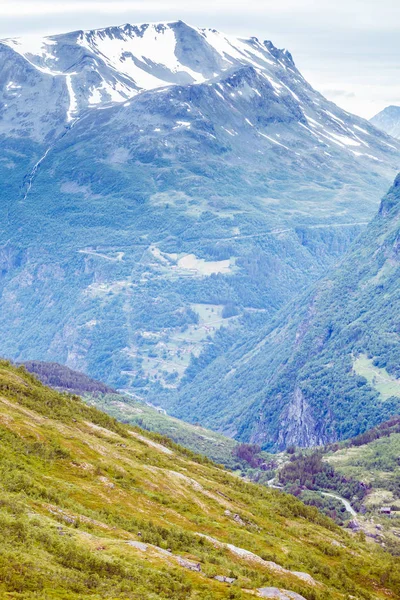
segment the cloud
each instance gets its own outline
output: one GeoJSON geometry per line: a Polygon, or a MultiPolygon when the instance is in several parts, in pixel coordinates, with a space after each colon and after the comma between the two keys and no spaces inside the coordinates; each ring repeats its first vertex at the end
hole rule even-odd
{"type": "Polygon", "coordinates": [[[331,98],[331,99],[336,98],[354,98],[356,97],[355,93],[347,90],[342,89],[338,89],[324,88],[323,93],[331,98]]]}
{"type": "MultiPolygon", "coordinates": [[[[82,13],[90,11],[99,11],[106,14],[115,14],[128,11],[141,11],[156,12],[178,10],[187,13],[202,13],[229,9],[238,12],[243,11],[243,3],[230,0],[204,0],[200,3],[190,6],[181,0],[165,2],[154,0],[117,0],[112,2],[104,0],[88,0],[63,2],[56,0],[31,1],[27,0],[2,0],[0,7],[0,16],[11,16],[49,14],[82,13]]],[[[256,0],[247,0],[246,5],[246,12],[250,11],[258,13],[273,12],[288,12],[295,9],[296,3],[292,0],[287,0],[283,6],[277,6],[275,2],[268,1],[261,3],[256,0]]]]}
{"type": "Polygon", "coordinates": [[[21,18],[41,15],[48,16],[52,15],[79,14],[90,12],[113,15],[129,12],[163,13],[176,11],[186,15],[212,15],[224,13],[229,22],[229,15],[240,15],[244,16],[261,15],[266,19],[281,16],[286,19],[289,26],[294,22],[301,25],[318,23],[325,28],[335,26],[341,29],[367,29],[392,30],[397,28],[400,21],[400,3],[388,0],[353,0],[320,0],[248,0],[244,5],[242,0],[205,0],[188,4],[186,0],[80,0],[0,0],[0,16],[21,18]]]}

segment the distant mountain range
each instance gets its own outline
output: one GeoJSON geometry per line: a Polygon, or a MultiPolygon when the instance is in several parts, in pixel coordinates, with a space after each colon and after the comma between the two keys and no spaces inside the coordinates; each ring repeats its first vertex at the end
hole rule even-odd
{"type": "MultiPolygon", "coordinates": [[[[253,38],[241,39],[177,22],[154,25],[124,26],[42,38],[8,39],[0,42],[0,141],[2,149],[0,164],[0,311],[1,353],[15,360],[58,361],[122,390],[171,405],[170,393],[184,399],[188,383],[222,354],[249,341],[255,331],[263,331],[279,309],[323,275],[345,252],[378,208],[379,199],[396,173],[400,162],[400,143],[364,120],[340,109],[312,88],[299,72],[289,52],[253,38]]],[[[267,441],[261,429],[238,433],[267,441]]],[[[202,412],[182,405],[178,410],[192,418],[202,412]]]]}
{"type": "Polygon", "coordinates": [[[373,117],[370,121],[373,125],[384,131],[390,135],[396,138],[400,138],[400,106],[391,105],[387,107],[382,111],[373,117]]]}

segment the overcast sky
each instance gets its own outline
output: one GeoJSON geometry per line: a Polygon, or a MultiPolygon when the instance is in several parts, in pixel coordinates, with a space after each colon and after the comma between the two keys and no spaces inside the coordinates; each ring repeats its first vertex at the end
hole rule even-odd
{"type": "Polygon", "coordinates": [[[90,29],[129,22],[136,23],[182,19],[192,25],[216,28],[228,33],[244,37],[256,36],[263,40],[270,39],[276,46],[290,49],[298,68],[314,87],[345,109],[369,118],[389,104],[400,104],[400,0],[241,0],[114,0],[0,0],[0,38],[36,33],[45,35],[80,29],[90,29]]]}

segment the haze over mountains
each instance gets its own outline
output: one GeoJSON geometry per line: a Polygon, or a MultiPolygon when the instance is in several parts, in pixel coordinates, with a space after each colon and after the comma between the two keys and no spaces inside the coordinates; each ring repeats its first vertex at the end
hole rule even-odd
{"type": "MultiPolygon", "coordinates": [[[[106,28],[39,39],[4,40],[0,43],[1,161],[0,331],[2,332],[1,354],[16,360],[59,361],[140,397],[150,394],[189,419],[202,418],[244,438],[259,439],[274,447],[295,439],[313,443],[330,435],[283,433],[283,439],[268,438],[258,417],[244,426],[236,413],[228,416],[218,391],[210,405],[216,405],[215,420],[194,405],[187,386],[231,347],[246,346],[253,331],[264,331],[277,311],[338,261],[378,208],[379,200],[388,187],[400,165],[400,143],[366,121],[337,108],[304,81],[289,52],[253,38],[243,41],[214,31],[192,28],[183,22],[106,28]]],[[[241,396],[234,396],[229,410],[242,403],[241,396]]]]}

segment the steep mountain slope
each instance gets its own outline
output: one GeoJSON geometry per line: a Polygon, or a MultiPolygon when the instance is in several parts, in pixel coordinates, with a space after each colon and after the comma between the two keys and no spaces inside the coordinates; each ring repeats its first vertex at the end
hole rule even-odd
{"type": "Polygon", "coordinates": [[[174,408],[174,413],[183,418],[200,420],[202,424],[217,427],[242,439],[260,442],[267,448],[283,448],[291,444],[311,446],[356,435],[400,412],[399,276],[400,220],[400,175],[382,202],[378,214],[337,269],[310,293],[284,309],[273,325],[234,347],[222,357],[212,363],[183,387],[174,408]]]}
{"type": "Polygon", "coordinates": [[[391,105],[387,107],[382,111],[373,117],[370,121],[373,125],[384,131],[390,135],[396,138],[400,138],[400,106],[391,105]]]}
{"type": "Polygon", "coordinates": [[[0,518],[0,592],[7,598],[61,598],[65,599],[116,598],[197,600],[230,598],[277,597],[284,598],[345,600],[349,594],[361,599],[396,597],[400,592],[400,583],[393,557],[373,546],[369,546],[342,530],[316,511],[283,494],[247,483],[168,441],[122,425],[106,415],[86,406],[78,399],[49,390],[20,368],[16,369],[3,362],[0,366],[1,405],[0,422],[1,485],[0,518]]]}
{"type": "Polygon", "coordinates": [[[2,93],[0,203],[0,309],[1,353],[17,360],[39,359],[62,362],[116,387],[144,394],[150,389],[175,389],[194,358],[201,356],[222,328],[235,340],[239,320],[269,319],[274,312],[341,256],[373,212],[400,159],[400,144],[365,121],[340,110],[310,87],[298,71],[290,54],[264,41],[229,38],[215,31],[196,29],[181,23],[129,26],[33,40],[4,40],[0,47],[4,56],[0,78],[2,93]]]}

